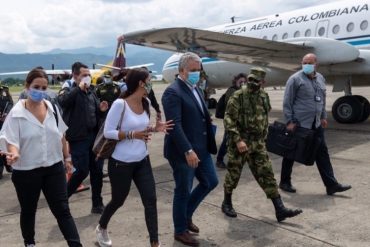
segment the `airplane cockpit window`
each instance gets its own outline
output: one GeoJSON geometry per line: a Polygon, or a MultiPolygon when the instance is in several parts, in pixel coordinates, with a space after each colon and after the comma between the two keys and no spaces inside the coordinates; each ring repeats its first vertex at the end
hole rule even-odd
{"type": "Polygon", "coordinates": [[[363,21],[362,21],[360,25],[360,29],[363,31],[367,29],[368,27],[368,22],[369,21],[365,20],[363,21]]]}
{"type": "Polygon", "coordinates": [[[300,37],[300,31],[296,31],[294,34],[294,37],[300,37]]]}
{"type": "Polygon", "coordinates": [[[276,34],[274,34],[272,38],[273,41],[276,41],[278,39],[278,35],[276,34]]]}
{"type": "Polygon", "coordinates": [[[323,36],[325,33],[325,27],[320,27],[318,31],[318,35],[321,36],[323,36]]]}
{"type": "Polygon", "coordinates": [[[349,23],[348,23],[347,27],[347,31],[350,32],[352,32],[354,29],[354,24],[355,23],[351,22],[349,23]]]}
{"type": "Polygon", "coordinates": [[[305,32],[305,37],[307,37],[311,36],[311,29],[307,29],[305,32]]]}
{"type": "Polygon", "coordinates": [[[282,37],[282,39],[287,39],[288,37],[288,33],[284,33],[282,37]]]}
{"type": "Polygon", "coordinates": [[[338,34],[340,30],[340,26],[339,25],[335,25],[332,30],[333,34],[338,34]]]}

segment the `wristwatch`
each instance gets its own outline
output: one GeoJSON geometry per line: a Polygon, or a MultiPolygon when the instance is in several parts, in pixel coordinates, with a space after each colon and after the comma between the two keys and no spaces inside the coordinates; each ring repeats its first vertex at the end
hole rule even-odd
{"type": "Polygon", "coordinates": [[[192,153],[193,152],[195,152],[191,149],[187,151],[186,150],[185,155],[188,155],[192,153]]]}

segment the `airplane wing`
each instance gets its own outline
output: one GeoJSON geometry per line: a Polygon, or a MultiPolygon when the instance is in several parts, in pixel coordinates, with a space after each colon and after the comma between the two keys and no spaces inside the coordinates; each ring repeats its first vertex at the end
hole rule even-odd
{"type": "MultiPolygon", "coordinates": [[[[60,75],[71,74],[71,70],[44,70],[47,75],[60,75]]],[[[31,71],[17,71],[13,72],[6,72],[0,73],[0,76],[5,75],[25,75],[29,73],[31,71]]]]}
{"type": "MultiPolygon", "coordinates": [[[[132,69],[136,68],[147,67],[152,66],[155,64],[153,63],[145,63],[147,64],[142,64],[130,66],[127,66],[123,68],[121,69],[132,69]]],[[[109,65],[101,64],[96,64],[97,66],[104,67],[109,69],[118,70],[122,70],[118,67],[109,65]]]]}
{"type": "Polygon", "coordinates": [[[296,70],[298,67],[303,56],[310,52],[315,52],[321,64],[329,64],[335,62],[346,62],[355,60],[359,55],[358,50],[352,46],[339,41],[323,38],[298,38],[287,40],[281,42],[228,34],[213,31],[182,27],[174,28],[154,29],[129,33],[124,35],[125,42],[132,44],[145,46],[177,52],[193,51],[203,57],[212,57],[233,62],[252,64],[259,66],[267,66],[289,70],[296,70]],[[341,51],[339,55],[338,50],[341,51]]]}

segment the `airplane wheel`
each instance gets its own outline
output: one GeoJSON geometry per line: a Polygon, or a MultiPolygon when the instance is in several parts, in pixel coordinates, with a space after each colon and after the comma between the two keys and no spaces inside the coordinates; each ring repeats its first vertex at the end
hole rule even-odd
{"type": "Polygon", "coordinates": [[[208,109],[212,109],[216,108],[217,103],[216,99],[212,98],[211,97],[208,101],[208,109]]]}
{"type": "Polygon", "coordinates": [[[338,98],[334,103],[332,109],[332,113],[335,120],[340,123],[357,123],[363,116],[362,117],[363,108],[361,103],[359,99],[355,96],[345,96],[338,98]]]}
{"type": "Polygon", "coordinates": [[[370,114],[370,104],[368,100],[365,97],[358,95],[353,96],[356,97],[362,105],[362,114],[360,120],[359,118],[359,122],[363,122],[367,120],[370,114]]]}

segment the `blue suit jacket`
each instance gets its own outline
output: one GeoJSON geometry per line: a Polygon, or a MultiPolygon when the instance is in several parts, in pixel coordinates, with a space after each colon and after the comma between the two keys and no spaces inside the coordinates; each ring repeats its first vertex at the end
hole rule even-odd
{"type": "Polygon", "coordinates": [[[196,89],[202,102],[203,111],[202,111],[198,102],[190,88],[181,80],[178,77],[165,91],[162,97],[162,103],[165,115],[167,120],[173,120],[175,125],[173,129],[165,136],[164,147],[164,156],[168,159],[185,159],[185,152],[191,149],[193,149],[201,160],[204,155],[217,153],[217,148],[214,134],[212,128],[210,116],[202,96],[197,87],[196,89]]]}

